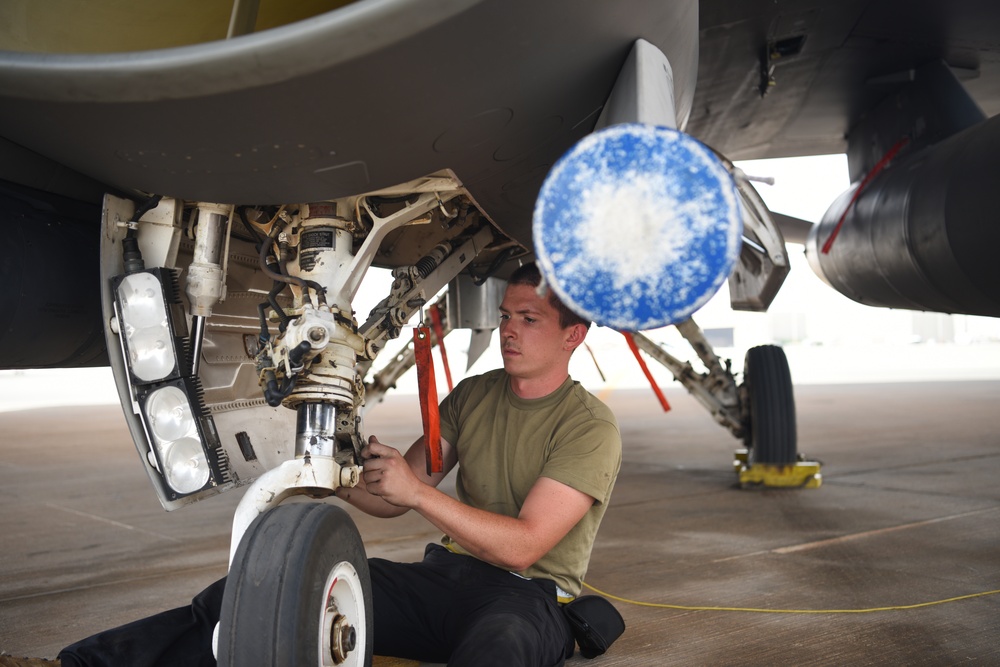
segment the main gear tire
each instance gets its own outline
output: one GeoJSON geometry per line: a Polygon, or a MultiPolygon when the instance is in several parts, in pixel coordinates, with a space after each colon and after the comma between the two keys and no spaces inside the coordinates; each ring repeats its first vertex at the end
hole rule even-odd
{"type": "Polygon", "coordinates": [[[750,464],[793,465],[797,460],[797,428],[793,388],[789,366],[783,349],[772,344],[750,348],[745,356],[743,395],[748,404],[745,414],[747,422],[744,426],[744,441],[749,453],[750,464]]]}

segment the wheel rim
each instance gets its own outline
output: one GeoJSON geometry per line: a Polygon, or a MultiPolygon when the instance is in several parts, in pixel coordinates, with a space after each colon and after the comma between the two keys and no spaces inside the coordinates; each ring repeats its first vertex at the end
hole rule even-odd
{"type": "Polygon", "coordinates": [[[331,570],[325,583],[320,617],[319,653],[323,667],[362,666],[365,658],[366,634],[367,630],[365,620],[364,595],[361,580],[354,566],[349,561],[339,561],[331,570]]]}

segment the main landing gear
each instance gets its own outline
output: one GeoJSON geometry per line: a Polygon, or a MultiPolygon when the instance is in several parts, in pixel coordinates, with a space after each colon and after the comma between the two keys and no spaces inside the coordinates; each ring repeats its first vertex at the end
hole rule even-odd
{"type": "Polygon", "coordinates": [[[767,487],[796,487],[815,488],[821,485],[820,463],[804,460],[797,454],[797,431],[792,381],[787,359],[782,348],[771,345],[753,347],[747,352],[744,368],[744,381],[739,390],[744,418],[743,438],[746,448],[737,451],[734,464],[741,486],[760,485],[767,487]]]}
{"type": "Polygon", "coordinates": [[[789,487],[815,488],[821,485],[820,463],[802,460],[797,451],[797,435],[793,387],[787,359],[782,348],[772,345],[754,347],[747,352],[742,383],[738,385],[728,363],[723,365],[694,321],[689,319],[676,325],[679,332],[692,346],[707,371],[698,373],[689,362],[684,362],[671,355],[649,338],[641,334],[631,334],[637,347],[669,370],[694,398],[706,408],[719,424],[744,443],[744,448],[736,450],[734,465],[740,486],[789,487]]]}

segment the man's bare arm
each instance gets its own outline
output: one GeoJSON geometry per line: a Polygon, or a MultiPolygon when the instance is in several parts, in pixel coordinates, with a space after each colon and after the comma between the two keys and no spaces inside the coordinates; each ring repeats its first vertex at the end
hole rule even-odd
{"type": "MultiPolygon", "coordinates": [[[[379,517],[388,518],[402,515],[411,508],[392,504],[368,490],[366,478],[376,476],[367,474],[377,467],[373,458],[365,462],[365,469],[356,487],[340,487],[334,492],[338,497],[368,514],[379,517]]],[[[402,458],[415,477],[424,484],[435,488],[447,475],[457,462],[457,454],[452,446],[445,439],[441,440],[444,465],[444,472],[428,475],[426,471],[426,459],[423,436],[413,443],[402,458]]],[[[368,453],[367,447],[363,454],[368,453]]],[[[398,450],[393,449],[398,456],[398,450]]],[[[371,440],[377,441],[373,436],[371,440]]]]}
{"type": "Polygon", "coordinates": [[[510,517],[470,507],[418,479],[416,475],[405,474],[410,467],[398,451],[373,441],[368,448],[378,455],[378,467],[369,471],[366,467],[366,481],[369,492],[377,495],[388,504],[414,509],[476,557],[508,570],[520,571],[534,563],[550,550],[578,523],[595,501],[591,496],[550,478],[540,477],[529,492],[518,517],[510,517]]]}

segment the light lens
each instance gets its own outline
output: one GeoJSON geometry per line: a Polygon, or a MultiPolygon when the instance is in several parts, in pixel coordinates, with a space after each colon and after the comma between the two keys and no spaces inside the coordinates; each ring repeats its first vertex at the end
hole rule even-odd
{"type": "Polygon", "coordinates": [[[146,404],[146,410],[149,421],[150,428],[154,436],[165,441],[173,441],[191,433],[195,428],[195,423],[187,396],[176,386],[167,386],[152,392],[146,404]]]}
{"type": "Polygon", "coordinates": [[[160,463],[159,467],[168,486],[177,494],[189,494],[202,489],[209,481],[211,473],[201,438],[190,397],[180,386],[167,385],[150,392],[144,404],[145,421],[160,463]]]}
{"type": "Polygon", "coordinates": [[[139,330],[127,328],[126,332],[132,371],[140,380],[151,381],[162,379],[171,373],[175,365],[174,356],[167,332],[161,331],[157,328],[147,328],[139,330]]]}
{"type": "Polygon", "coordinates": [[[170,444],[166,449],[166,455],[164,459],[164,474],[169,485],[178,493],[187,494],[200,490],[209,481],[210,473],[207,460],[200,441],[191,437],[185,437],[170,444]]]}
{"type": "Polygon", "coordinates": [[[118,295],[121,306],[121,324],[126,340],[133,374],[142,381],[153,381],[167,377],[175,368],[176,360],[172,344],[172,336],[162,287],[157,277],[149,273],[136,273],[124,277],[118,288],[118,295]]]}
{"type": "Polygon", "coordinates": [[[162,289],[159,280],[151,273],[137,273],[125,276],[118,288],[120,300],[122,305],[122,319],[131,326],[140,329],[148,327],[165,326],[167,317],[162,289]]]}

